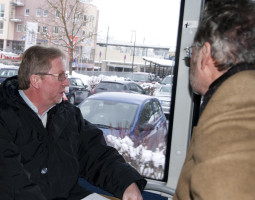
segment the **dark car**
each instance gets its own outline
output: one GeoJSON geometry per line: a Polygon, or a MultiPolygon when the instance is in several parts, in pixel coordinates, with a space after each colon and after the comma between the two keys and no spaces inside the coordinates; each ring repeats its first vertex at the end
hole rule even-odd
{"type": "Polygon", "coordinates": [[[4,67],[5,68],[1,68],[0,71],[0,85],[6,78],[17,75],[18,73],[18,67],[14,67],[10,68],[4,67]]]}
{"type": "Polygon", "coordinates": [[[88,87],[89,86],[85,85],[84,84],[80,78],[72,77],[70,77],[68,78],[70,83],[69,87],[69,91],[68,91],[65,93],[67,98],[69,102],[76,105],[80,103],[86,98],[90,95],[90,91],[87,89],[88,87]]]}
{"type": "Polygon", "coordinates": [[[91,94],[93,94],[101,92],[119,92],[132,93],[147,94],[145,90],[139,85],[134,82],[130,81],[101,81],[91,92],[91,94]]]}

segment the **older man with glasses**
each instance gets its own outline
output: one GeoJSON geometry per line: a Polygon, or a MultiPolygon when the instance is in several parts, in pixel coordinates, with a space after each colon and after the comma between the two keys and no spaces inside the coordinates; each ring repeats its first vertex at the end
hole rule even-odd
{"type": "Polygon", "coordinates": [[[64,58],[64,54],[59,49],[50,47],[33,46],[25,51],[17,76],[9,78],[1,84],[0,89],[0,190],[0,199],[9,200],[74,200],[109,199],[95,194],[79,186],[78,181],[80,177],[124,200],[142,200],[141,192],[144,188],[146,184],[146,180],[133,168],[125,162],[122,156],[113,148],[106,145],[102,132],[83,118],[79,109],[68,102],[62,100],[65,89],[69,84],[65,69],[64,58]]]}
{"type": "MultiPolygon", "coordinates": [[[[249,0],[212,0],[207,3],[199,26],[193,42],[191,60],[185,59],[187,65],[190,65],[190,82],[193,92],[204,96],[201,108],[201,115],[197,125],[193,130],[192,137],[173,200],[226,200],[255,199],[255,193],[255,107],[255,1],[249,0]]],[[[190,56],[192,49],[187,49],[190,56]]]]}

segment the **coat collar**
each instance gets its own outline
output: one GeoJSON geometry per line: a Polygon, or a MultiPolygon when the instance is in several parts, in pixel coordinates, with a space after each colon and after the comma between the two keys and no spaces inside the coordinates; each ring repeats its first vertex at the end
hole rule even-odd
{"type": "Polygon", "coordinates": [[[209,89],[206,93],[203,99],[203,102],[200,109],[200,115],[201,115],[207,104],[215,92],[220,86],[223,82],[233,75],[239,72],[247,70],[255,70],[255,64],[241,63],[242,64],[238,64],[232,67],[225,73],[217,79],[210,85],[209,89]]]}

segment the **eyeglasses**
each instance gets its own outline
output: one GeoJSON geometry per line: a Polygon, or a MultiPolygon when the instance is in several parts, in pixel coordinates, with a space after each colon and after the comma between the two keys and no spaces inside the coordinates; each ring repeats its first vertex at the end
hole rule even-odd
{"type": "Polygon", "coordinates": [[[186,66],[189,67],[190,67],[190,63],[192,52],[192,46],[190,47],[186,47],[184,50],[186,51],[186,55],[183,60],[184,60],[186,66]]]}
{"type": "Polygon", "coordinates": [[[68,75],[66,72],[63,72],[59,74],[53,74],[47,73],[39,72],[35,74],[38,75],[49,75],[54,76],[58,78],[58,81],[62,81],[67,80],[65,79],[69,76],[68,75]]]}

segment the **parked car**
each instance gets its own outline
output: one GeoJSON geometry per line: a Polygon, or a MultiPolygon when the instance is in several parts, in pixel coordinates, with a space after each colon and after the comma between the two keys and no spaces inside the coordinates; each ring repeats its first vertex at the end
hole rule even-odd
{"type": "Polygon", "coordinates": [[[162,81],[161,80],[161,84],[165,84],[164,85],[168,84],[172,84],[173,82],[173,75],[169,75],[165,77],[164,77],[162,81]]]}
{"type": "Polygon", "coordinates": [[[14,67],[10,68],[4,67],[5,68],[1,68],[0,71],[0,85],[6,78],[17,75],[18,73],[18,67],[14,67]]]}
{"type": "Polygon", "coordinates": [[[138,83],[138,84],[147,83],[151,83],[155,81],[155,75],[150,73],[142,72],[135,72],[128,78],[127,79],[127,80],[131,80],[138,83]]]}
{"type": "Polygon", "coordinates": [[[89,86],[85,85],[84,84],[80,78],[73,77],[69,77],[69,82],[70,84],[65,94],[69,102],[76,105],[80,103],[86,98],[90,95],[90,91],[87,89],[88,87],[89,86]]]}
{"type": "Polygon", "coordinates": [[[140,86],[134,82],[132,81],[101,81],[91,92],[91,94],[93,94],[101,92],[117,92],[134,93],[147,94],[145,90],[140,86]]]}
{"type": "Polygon", "coordinates": [[[108,141],[108,136],[123,137],[128,136],[133,142],[135,147],[141,145],[146,146],[148,150],[155,151],[161,144],[165,147],[165,137],[167,133],[167,122],[160,103],[157,98],[151,96],[138,94],[133,94],[113,92],[105,92],[89,96],[78,106],[80,109],[84,118],[102,130],[106,141],[108,141]]]}
{"type": "Polygon", "coordinates": [[[161,85],[158,90],[157,89],[154,93],[154,96],[160,101],[163,111],[166,116],[169,115],[170,111],[171,98],[172,88],[172,84],[169,84],[165,85],[161,85]]]}

